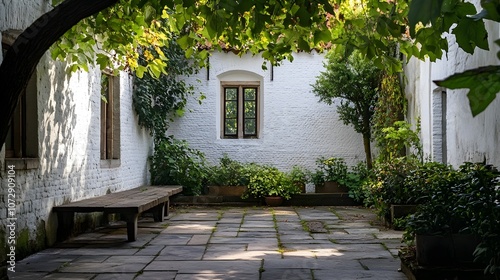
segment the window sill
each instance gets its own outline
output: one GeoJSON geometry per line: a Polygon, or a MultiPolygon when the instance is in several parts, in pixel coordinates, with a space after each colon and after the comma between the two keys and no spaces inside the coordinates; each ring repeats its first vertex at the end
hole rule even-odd
{"type": "Polygon", "coordinates": [[[121,163],[121,160],[119,159],[105,159],[100,161],[100,167],[103,168],[115,168],[120,167],[121,163]]]}
{"type": "Polygon", "coordinates": [[[38,169],[40,164],[39,162],[39,158],[5,158],[5,165],[6,171],[9,166],[13,166],[13,170],[25,170],[38,169]]]}

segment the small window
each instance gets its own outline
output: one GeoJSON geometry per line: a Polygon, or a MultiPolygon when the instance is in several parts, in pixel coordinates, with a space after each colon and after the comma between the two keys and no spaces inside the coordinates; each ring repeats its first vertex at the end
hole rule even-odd
{"type": "Polygon", "coordinates": [[[258,102],[259,90],[259,83],[246,83],[241,85],[233,84],[226,84],[222,86],[223,96],[222,125],[223,123],[223,138],[258,138],[259,120],[258,116],[259,110],[258,102]]]}
{"type": "MultiPolygon", "coordinates": [[[[5,158],[9,159],[32,158],[38,158],[38,130],[39,126],[38,122],[37,99],[37,78],[36,73],[33,73],[25,90],[21,94],[19,102],[12,117],[7,137],[5,143],[5,158]]],[[[2,52],[4,56],[9,46],[5,37],[8,34],[4,34],[2,41],[2,52]]]]}
{"type": "Polygon", "coordinates": [[[102,97],[101,104],[101,147],[100,152],[102,160],[111,160],[120,158],[120,104],[119,99],[120,95],[119,88],[120,88],[119,81],[119,77],[103,72],[101,76],[101,93],[102,97]]]}

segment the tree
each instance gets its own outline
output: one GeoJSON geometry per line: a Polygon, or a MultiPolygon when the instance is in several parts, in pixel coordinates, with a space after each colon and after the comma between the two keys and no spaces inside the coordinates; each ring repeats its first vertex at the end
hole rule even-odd
{"type": "Polygon", "coordinates": [[[220,0],[53,0],[55,8],[43,15],[21,34],[7,53],[0,67],[0,83],[4,85],[3,94],[4,99],[0,106],[0,146],[5,142],[10,120],[22,92],[41,57],[55,41],[60,41],[52,50],[52,57],[68,61],[70,70],[85,69],[97,63],[101,68],[111,66],[119,70],[133,70],[140,77],[147,71],[156,77],[165,72],[166,58],[162,56],[153,59],[144,65],[137,64],[137,48],[142,45],[150,45],[158,49],[168,44],[169,39],[178,36],[178,42],[188,55],[208,56],[207,49],[199,51],[202,46],[220,50],[223,46],[241,52],[259,53],[273,64],[285,58],[293,59],[291,53],[295,51],[321,50],[332,44],[340,47],[335,49],[344,54],[358,50],[378,66],[392,73],[402,71],[402,61],[392,55],[393,45],[398,44],[401,52],[408,58],[415,56],[421,59],[428,56],[433,62],[447,50],[447,42],[441,35],[452,28],[460,47],[467,51],[473,51],[477,47],[488,49],[484,39],[487,34],[482,19],[499,20],[496,1],[482,0],[484,11],[473,18],[476,13],[474,6],[461,0],[412,0],[409,7],[407,1],[355,0],[348,1],[334,0],[261,0],[246,1],[220,0]]]}
{"type": "Polygon", "coordinates": [[[156,77],[165,72],[165,67],[168,59],[163,55],[150,61],[144,66],[137,63],[138,57],[137,48],[142,45],[151,46],[158,50],[167,44],[169,39],[180,35],[178,42],[188,53],[207,57],[208,51],[194,52],[202,46],[218,49],[222,48],[221,43],[236,50],[258,53],[272,62],[291,57],[290,53],[299,49],[308,50],[330,40],[326,23],[326,12],[333,13],[333,9],[327,0],[320,0],[313,2],[305,0],[290,1],[274,0],[239,1],[229,0],[180,1],[160,0],[65,0],[59,3],[54,9],[43,15],[19,36],[12,47],[8,50],[0,67],[0,81],[4,86],[4,99],[0,106],[0,146],[4,143],[8,131],[10,120],[22,92],[42,55],[59,39],[59,44],[52,49],[52,58],[60,58],[68,61],[70,70],[85,69],[96,63],[102,68],[111,66],[116,70],[134,70],[140,78],[147,71],[156,77]]]}
{"type": "MultiPolygon", "coordinates": [[[[461,49],[468,53],[473,54],[476,47],[487,50],[489,49],[487,38],[488,34],[484,26],[484,20],[491,20],[496,22],[500,22],[500,1],[480,0],[482,11],[477,13],[476,9],[472,3],[468,3],[458,0],[412,0],[409,12],[409,25],[411,29],[411,33],[430,34],[429,41],[432,42],[442,41],[446,42],[446,38],[442,34],[447,33],[453,34],[456,38],[456,41],[461,49]]],[[[495,99],[498,92],[500,92],[500,66],[486,66],[471,69],[461,73],[457,73],[441,81],[434,81],[438,85],[452,89],[469,88],[468,97],[472,115],[475,116],[485,110],[491,102],[495,99]]],[[[444,50],[448,50],[444,43],[439,45],[435,44],[444,50]]],[[[500,40],[496,40],[495,43],[500,46],[500,40]]],[[[500,58],[500,51],[496,54],[500,58]]]]}
{"type": "Polygon", "coordinates": [[[336,56],[330,56],[328,61],[325,65],[326,71],[321,73],[313,86],[313,92],[319,98],[320,102],[324,102],[330,105],[335,104],[336,99],[340,101],[337,110],[340,119],[347,125],[352,125],[355,131],[362,134],[366,159],[367,167],[372,169],[371,136],[371,125],[381,80],[381,70],[374,65],[371,61],[364,59],[362,55],[356,52],[351,54],[348,58],[340,58],[336,56]]]}
{"type": "Polygon", "coordinates": [[[53,43],[57,41],[67,30],[76,24],[82,19],[108,7],[116,3],[118,0],[67,0],[39,18],[19,36],[7,52],[0,66],[0,82],[3,86],[2,102],[0,102],[0,146],[4,145],[7,135],[11,118],[18,103],[21,92],[24,90],[40,59],[53,43]]]}

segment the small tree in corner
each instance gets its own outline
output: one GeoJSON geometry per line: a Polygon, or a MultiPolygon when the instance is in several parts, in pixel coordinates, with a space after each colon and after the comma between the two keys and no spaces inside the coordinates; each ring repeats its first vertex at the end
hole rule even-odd
{"type": "Polygon", "coordinates": [[[356,132],[361,133],[363,137],[364,147],[366,157],[367,167],[372,169],[371,136],[371,121],[374,114],[375,106],[377,99],[382,72],[370,61],[364,58],[362,55],[355,52],[346,58],[330,55],[327,62],[324,65],[326,71],[320,73],[313,87],[313,93],[318,97],[320,102],[324,102],[329,105],[337,104],[337,110],[340,119],[344,124],[353,126],[356,132]]]}

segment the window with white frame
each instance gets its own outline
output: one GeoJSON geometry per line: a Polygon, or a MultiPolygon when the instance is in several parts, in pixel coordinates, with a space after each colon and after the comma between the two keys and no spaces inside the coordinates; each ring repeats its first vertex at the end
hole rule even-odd
{"type": "Polygon", "coordinates": [[[221,97],[222,103],[222,138],[232,139],[247,138],[258,138],[260,121],[259,116],[259,106],[260,82],[222,82],[222,99],[221,97]]]}

